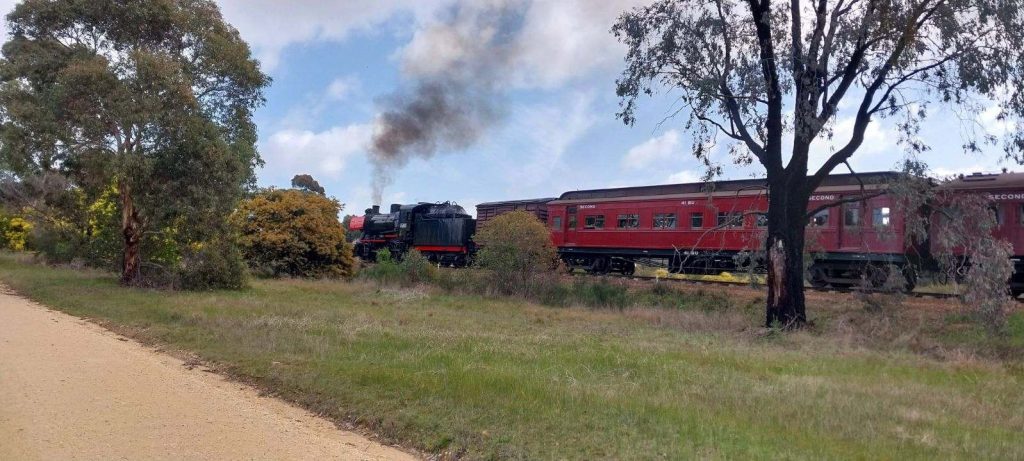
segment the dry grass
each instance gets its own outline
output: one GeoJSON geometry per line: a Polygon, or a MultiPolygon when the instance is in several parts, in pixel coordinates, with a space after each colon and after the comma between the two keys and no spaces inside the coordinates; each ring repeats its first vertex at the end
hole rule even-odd
{"type": "Polygon", "coordinates": [[[845,295],[810,297],[814,326],[802,332],[784,334],[760,328],[759,293],[748,289],[683,289],[667,294],[630,291],[631,306],[620,309],[552,308],[517,301],[450,294],[425,286],[397,289],[370,283],[260,281],[242,292],[168,293],[121,289],[108,274],[20,264],[7,257],[0,258],[0,278],[19,292],[73,314],[93,318],[146,340],[193,353],[240,378],[343,422],[372,431],[386,439],[447,457],[520,459],[785,458],[1018,459],[1024,457],[1024,393],[1024,367],[1002,353],[1024,344],[1024,319],[1015,316],[1019,330],[1004,338],[984,338],[955,306],[936,302],[868,311],[859,300],[845,295]],[[643,307],[643,300],[657,300],[663,307],[643,307]]]}

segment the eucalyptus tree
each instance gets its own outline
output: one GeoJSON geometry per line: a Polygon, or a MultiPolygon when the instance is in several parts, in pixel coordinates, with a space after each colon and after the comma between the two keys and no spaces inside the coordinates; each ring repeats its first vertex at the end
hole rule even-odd
{"type": "Polygon", "coordinates": [[[20,177],[56,172],[69,178],[74,187],[92,197],[116,187],[119,203],[123,241],[122,284],[139,284],[141,263],[140,244],[146,235],[160,232],[184,247],[194,247],[224,231],[224,222],[246,188],[253,183],[253,170],[261,162],[255,147],[256,131],[252,118],[253,110],[263,102],[262,90],[269,82],[236,30],[225,22],[216,4],[210,0],[28,0],[18,4],[7,17],[10,31],[0,62],[0,151],[5,169],[20,177]]]}
{"type": "Polygon", "coordinates": [[[804,267],[803,250],[810,195],[834,169],[848,163],[864,142],[866,129],[876,119],[891,117],[901,133],[900,140],[913,156],[929,149],[918,132],[935,106],[951,107],[970,127],[964,135],[964,150],[977,152],[987,143],[1002,146],[1008,159],[1024,161],[1024,131],[1019,120],[1024,110],[1024,19],[1020,0],[664,0],[623,13],[611,30],[627,47],[624,70],[616,85],[622,108],[618,115],[627,125],[636,121],[638,98],[664,90],[677,95],[686,126],[693,135],[695,156],[707,161],[709,144],[726,141],[735,163],[759,162],[766,169],[769,193],[768,222],[765,246],[768,274],[766,323],[794,327],[806,322],[803,288],[804,267]],[[844,106],[853,120],[852,132],[818,165],[809,170],[812,145],[838,134],[831,127],[844,106]],[[983,110],[994,110],[1007,129],[1001,134],[978,126],[977,115],[983,110]]]}

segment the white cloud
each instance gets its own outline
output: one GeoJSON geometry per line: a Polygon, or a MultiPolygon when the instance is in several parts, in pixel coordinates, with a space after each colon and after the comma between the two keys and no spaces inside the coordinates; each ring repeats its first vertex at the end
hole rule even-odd
{"type": "Polygon", "coordinates": [[[338,77],[329,84],[326,91],[326,96],[333,100],[337,101],[346,99],[353,93],[359,90],[361,84],[357,77],[353,75],[338,77]]]}
{"type": "Polygon", "coordinates": [[[669,176],[667,180],[670,183],[693,183],[701,181],[701,175],[698,174],[690,170],[683,170],[669,176]]]}
{"type": "Polygon", "coordinates": [[[597,120],[592,105],[594,96],[587,94],[574,94],[569,97],[567,102],[561,104],[520,107],[513,116],[513,120],[504,137],[511,141],[508,145],[509,149],[517,154],[508,158],[516,163],[507,166],[508,175],[506,179],[517,191],[551,181],[552,177],[563,170],[561,162],[568,149],[591,129],[597,120]],[[527,151],[527,156],[518,154],[527,151]]]}
{"type": "Polygon", "coordinates": [[[518,52],[512,77],[517,86],[553,88],[594,71],[620,65],[625,49],[609,31],[621,13],[635,6],[651,2],[647,0],[535,0],[526,12],[522,32],[517,41],[518,52]]]}
{"type": "Polygon", "coordinates": [[[356,124],[336,127],[320,132],[305,130],[286,129],[273,133],[261,147],[261,152],[266,163],[261,175],[272,181],[283,181],[295,174],[308,173],[316,177],[337,178],[344,169],[346,161],[352,156],[364,152],[372,134],[372,124],[356,124]]]}
{"type": "Polygon", "coordinates": [[[220,4],[225,17],[253,47],[266,70],[275,71],[284,50],[292,45],[343,41],[356,33],[373,33],[389,20],[407,15],[414,26],[411,42],[400,51],[406,70],[424,72],[437,71],[455,62],[478,45],[487,43],[486,35],[506,32],[493,29],[474,29],[472,20],[455,29],[437,27],[455,11],[481,11],[498,7],[508,7],[523,11],[521,26],[504,52],[508,53],[507,70],[502,77],[507,83],[522,87],[556,87],[595,70],[619,64],[624,50],[609,31],[618,15],[631,7],[648,2],[644,0],[610,0],[597,2],[586,0],[378,0],[370,2],[358,0],[295,0],[284,2],[277,0],[221,0],[220,4]]]}
{"type": "Polygon", "coordinates": [[[661,162],[670,160],[674,157],[680,156],[678,149],[680,140],[678,131],[673,129],[666,132],[663,135],[651,138],[644,142],[630,149],[622,160],[622,165],[627,168],[637,170],[643,169],[661,162]]]}
{"type": "MultiPolygon", "coordinates": [[[[858,169],[866,166],[870,169],[890,169],[899,159],[899,147],[897,143],[897,137],[893,131],[887,127],[883,126],[883,121],[875,120],[868,125],[864,134],[864,139],[861,145],[851,158],[851,164],[858,169]],[[889,154],[884,157],[880,154],[889,154]]],[[[822,165],[835,152],[847,144],[852,137],[855,124],[855,117],[851,116],[837,119],[832,126],[832,139],[822,137],[812,142],[808,163],[812,171],[822,165]]]]}
{"type": "Polygon", "coordinates": [[[418,25],[411,41],[397,55],[406,71],[413,75],[433,75],[469,64],[484,62],[491,70],[498,84],[529,88],[555,88],[597,70],[620,64],[625,49],[609,31],[619,15],[630,8],[647,2],[643,0],[608,0],[597,2],[590,0],[478,0],[458,2],[454,16],[448,10],[436,11],[434,16],[418,25]],[[516,21],[505,21],[503,15],[510,11],[521,14],[521,26],[508,37],[506,27],[516,21]]]}
{"type": "Polygon", "coordinates": [[[329,41],[341,41],[349,37],[353,32],[367,31],[402,12],[410,12],[414,16],[424,16],[445,4],[449,4],[452,0],[376,0],[372,1],[350,0],[292,0],[288,1],[272,0],[220,0],[220,5],[226,19],[238,29],[243,37],[255,48],[257,56],[262,62],[265,69],[272,70],[277,66],[282,53],[289,45],[329,41]]]}

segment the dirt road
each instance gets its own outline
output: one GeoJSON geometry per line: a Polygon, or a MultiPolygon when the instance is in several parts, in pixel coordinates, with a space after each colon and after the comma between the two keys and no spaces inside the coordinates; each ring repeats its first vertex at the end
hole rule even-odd
{"type": "Polygon", "coordinates": [[[190,371],[181,360],[154,351],[80,319],[55,312],[11,294],[0,294],[0,460],[68,459],[318,459],[414,459],[408,454],[372,441],[360,435],[339,430],[329,422],[280,401],[258,396],[257,391],[196,368],[190,371]]]}

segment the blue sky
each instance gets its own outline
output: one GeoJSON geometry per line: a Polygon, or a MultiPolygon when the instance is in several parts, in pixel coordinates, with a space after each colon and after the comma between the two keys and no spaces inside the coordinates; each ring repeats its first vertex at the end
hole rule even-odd
{"type": "MultiPolygon", "coordinates": [[[[415,159],[392,173],[393,182],[383,190],[385,205],[392,202],[455,200],[470,209],[478,202],[548,196],[575,189],[693,181],[701,175],[702,169],[690,153],[691,145],[682,117],[659,124],[673,109],[670,93],[643,100],[637,125],[628,128],[615,118],[618,105],[613,82],[622,69],[624,50],[608,32],[617,14],[646,0],[220,0],[224,15],[250,44],[274,82],[266,92],[267,104],[257,112],[261,153],[267,165],[258,173],[260,185],[286,186],[295,173],[312,173],[332,196],[347,204],[345,212],[359,212],[371,204],[372,166],[368,159],[370,139],[385,96],[410,87],[420,77],[450,70],[455,59],[502,54],[502,64],[492,70],[490,90],[502,115],[466,149],[441,149],[430,159],[415,159]],[[495,6],[514,5],[520,12],[501,50],[489,50],[485,34],[493,32],[480,23],[495,6]]],[[[947,110],[932,114],[921,135],[934,149],[924,158],[938,174],[997,170],[1003,166],[998,150],[985,155],[965,155],[960,147],[964,130],[970,125],[947,110]]],[[[872,125],[864,145],[852,164],[861,171],[891,169],[902,157],[892,125],[883,122],[872,125]]],[[[760,176],[760,167],[734,167],[721,147],[715,157],[726,165],[726,178],[760,176]]],[[[853,119],[842,113],[835,122],[836,140],[848,133],[853,119]]],[[[976,121],[983,126],[1000,129],[991,110],[976,121]]],[[[820,141],[811,160],[820,162],[830,147],[820,141]]]]}

